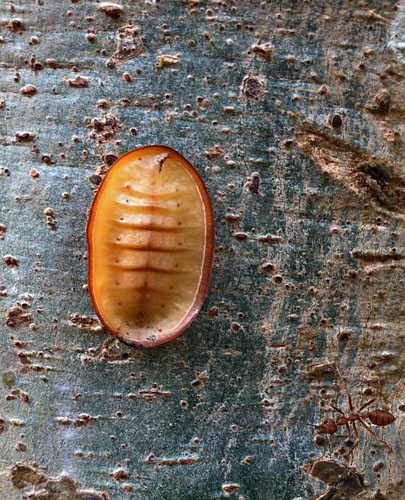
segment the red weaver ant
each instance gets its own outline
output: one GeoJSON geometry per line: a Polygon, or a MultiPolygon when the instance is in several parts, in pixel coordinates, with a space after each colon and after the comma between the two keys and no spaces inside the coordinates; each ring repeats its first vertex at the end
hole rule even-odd
{"type": "Polygon", "coordinates": [[[367,413],[359,413],[370,405],[376,400],[375,398],[367,402],[355,411],[352,402],[350,394],[348,394],[349,408],[349,414],[347,417],[342,410],[332,405],[329,406],[332,410],[340,414],[340,416],[337,420],[332,418],[325,420],[322,424],[310,425],[316,428],[319,433],[324,434],[335,434],[340,426],[344,425],[348,431],[348,435],[341,435],[336,437],[351,437],[350,422],[352,425],[356,439],[350,450],[344,458],[347,460],[359,443],[359,438],[358,429],[355,422],[357,422],[367,430],[372,435],[378,440],[383,443],[392,451],[392,447],[382,439],[365,423],[364,419],[369,419],[372,424],[382,427],[384,426],[391,425],[395,420],[395,416],[386,411],[378,409],[367,413]]]}

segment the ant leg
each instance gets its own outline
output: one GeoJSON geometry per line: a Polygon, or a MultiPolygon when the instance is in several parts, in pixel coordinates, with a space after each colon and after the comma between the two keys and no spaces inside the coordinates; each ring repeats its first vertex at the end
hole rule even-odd
{"type": "Polygon", "coordinates": [[[358,440],[359,440],[359,436],[357,428],[355,421],[352,422],[355,435],[357,439],[358,440]]]}
{"type": "Polygon", "coordinates": [[[340,437],[349,438],[351,437],[351,433],[349,423],[346,423],[345,425],[347,429],[348,433],[347,435],[335,435],[335,437],[340,437]]]}
{"type": "Polygon", "coordinates": [[[346,462],[347,461],[349,460],[349,456],[353,453],[355,449],[358,445],[359,443],[359,439],[356,439],[352,447],[348,453],[345,457],[346,462]]]}
{"type": "Polygon", "coordinates": [[[372,435],[379,441],[386,445],[392,452],[393,450],[392,446],[378,436],[364,421],[360,416],[359,423],[372,435]]]}
{"type": "Polygon", "coordinates": [[[356,439],[350,450],[346,456],[345,455],[345,460],[347,461],[349,460],[349,456],[353,453],[355,448],[358,446],[359,442],[359,436],[357,428],[354,421],[352,422],[354,431],[356,438],[356,439]]]}
{"type": "Polygon", "coordinates": [[[344,412],[338,408],[332,405],[330,405],[330,408],[334,410],[336,412],[343,416],[345,416],[344,412]]]}
{"type": "Polygon", "coordinates": [[[352,400],[350,393],[348,391],[348,398],[350,411],[353,413],[354,411],[352,400]]]}
{"type": "Polygon", "coordinates": [[[371,404],[376,401],[376,398],[375,398],[371,400],[361,406],[356,412],[357,413],[358,413],[371,404]]]}

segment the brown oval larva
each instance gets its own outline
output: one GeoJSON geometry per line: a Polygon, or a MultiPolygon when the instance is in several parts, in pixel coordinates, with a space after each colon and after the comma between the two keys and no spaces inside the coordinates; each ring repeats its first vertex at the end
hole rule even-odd
{"type": "Polygon", "coordinates": [[[88,284],[93,306],[100,320],[111,333],[127,344],[139,347],[152,347],[172,340],[187,328],[199,312],[207,290],[213,257],[214,231],[213,213],[208,193],[198,173],[186,159],[174,150],[164,146],[152,145],[128,152],[115,161],[103,180],[92,204],[87,226],[88,266],[88,284]]]}

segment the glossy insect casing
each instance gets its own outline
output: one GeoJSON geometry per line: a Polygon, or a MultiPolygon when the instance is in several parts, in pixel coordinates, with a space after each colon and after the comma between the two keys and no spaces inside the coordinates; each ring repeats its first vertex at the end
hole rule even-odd
{"type": "Polygon", "coordinates": [[[198,313],[205,296],[209,280],[213,255],[214,233],[213,215],[208,193],[196,170],[177,152],[164,146],[148,146],[126,153],[113,164],[103,181],[92,204],[87,227],[88,263],[88,284],[93,306],[101,321],[112,334],[128,344],[140,347],[152,347],[173,339],[185,330],[198,313]]]}

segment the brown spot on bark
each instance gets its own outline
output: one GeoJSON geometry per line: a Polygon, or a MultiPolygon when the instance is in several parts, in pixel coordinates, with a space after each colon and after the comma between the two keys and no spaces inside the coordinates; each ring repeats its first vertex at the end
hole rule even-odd
{"type": "Polygon", "coordinates": [[[124,13],[124,9],[122,5],[116,3],[108,2],[102,2],[99,6],[97,10],[101,11],[102,12],[109,17],[113,19],[118,19],[124,13]]]}
{"type": "Polygon", "coordinates": [[[338,341],[344,343],[348,342],[350,339],[353,333],[352,331],[348,330],[344,330],[340,332],[339,332],[337,336],[338,341]]]}
{"type": "Polygon", "coordinates": [[[247,233],[243,232],[236,232],[232,234],[232,235],[236,240],[241,241],[247,240],[249,236],[247,233]]]}
{"type": "Polygon", "coordinates": [[[310,365],[305,369],[305,374],[308,379],[323,379],[333,377],[336,372],[336,367],[335,363],[327,362],[322,362],[316,364],[310,365]]]}
{"type": "Polygon", "coordinates": [[[156,61],[155,68],[158,69],[162,69],[165,67],[175,65],[179,63],[180,59],[181,58],[177,55],[162,54],[157,56],[156,61]]]}
{"type": "Polygon", "coordinates": [[[329,485],[328,490],[321,495],[317,500],[324,499],[348,500],[353,499],[364,489],[363,479],[361,475],[345,465],[331,460],[326,460],[321,459],[307,463],[303,468],[305,472],[316,479],[329,485]]]}
{"type": "Polygon", "coordinates": [[[106,114],[101,117],[97,117],[90,120],[87,126],[93,129],[90,133],[90,138],[96,141],[101,144],[111,140],[115,138],[117,131],[122,128],[117,119],[111,115],[106,114]]]}
{"type": "Polygon", "coordinates": [[[9,21],[8,20],[7,27],[10,32],[21,33],[24,29],[24,25],[21,19],[16,18],[9,21]]]}
{"type": "Polygon", "coordinates": [[[230,496],[232,494],[236,493],[240,491],[241,487],[239,484],[235,483],[224,483],[221,487],[221,488],[223,492],[226,496],[230,496]]]}
{"type": "Polygon", "coordinates": [[[3,240],[4,238],[4,234],[7,230],[6,226],[2,225],[1,223],[0,226],[0,240],[3,240]]]}
{"type": "Polygon", "coordinates": [[[112,475],[118,482],[125,481],[129,479],[129,475],[128,472],[121,468],[117,468],[112,474],[112,475]]]}
{"type": "Polygon", "coordinates": [[[266,90],[266,80],[264,76],[260,75],[249,74],[244,77],[240,89],[242,98],[245,98],[249,100],[258,101],[262,97],[266,90]]]}
{"type": "Polygon", "coordinates": [[[36,94],[37,90],[35,86],[31,84],[25,86],[20,89],[20,93],[25,96],[30,97],[31,97],[36,94]]]}
{"type": "Polygon", "coordinates": [[[42,155],[41,156],[41,162],[47,165],[51,165],[55,163],[53,159],[52,155],[48,154],[44,154],[42,155]]]}
{"type": "Polygon", "coordinates": [[[148,401],[153,401],[157,399],[158,398],[165,398],[173,396],[172,392],[161,389],[158,387],[153,387],[153,386],[149,389],[143,389],[139,391],[139,395],[148,401]]]}
{"type": "Polygon", "coordinates": [[[46,217],[47,224],[50,229],[54,230],[58,227],[57,226],[56,216],[53,210],[49,207],[47,207],[44,211],[44,213],[46,217]]]}
{"type": "Polygon", "coordinates": [[[197,377],[191,383],[192,387],[196,389],[200,389],[209,379],[208,373],[205,371],[204,371],[197,375],[197,377]]]}
{"type": "Polygon", "coordinates": [[[70,326],[83,330],[90,331],[101,331],[103,328],[99,321],[97,319],[86,316],[82,316],[76,313],[70,316],[69,322],[70,326]]]}
{"type": "Polygon", "coordinates": [[[27,446],[23,443],[21,442],[17,442],[15,449],[18,452],[23,452],[27,450],[27,446]]]}
{"type": "Polygon", "coordinates": [[[211,318],[217,318],[219,314],[219,308],[215,306],[210,309],[209,313],[208,313],[211,318]]]}
{"type": "Polygon", "coordinates": [[[88,87],[89,83],[89,79],[81,76],[80,75],[76,75],[75,78],[71,79],[67,79],[69,86],[75,88],[83,88],[88,87]]]}
{"type": "Polygon", "coordinates": [[[100,416],[92,416],[88,414],[83,413],[78,416],[78,417],[73,419],[66,417],[58,417],[55,419],[58,424],[66,426],[71,425],[75,427],[80,427],[96,422],[103,420],[104,419],[100,416]]]}
{"type": "Polygon", "coordinates": [[[7,311],[6,316],[6,325],[10,327],[17,327],[23,324],[31,323],[34,319],[30,313],[25,313],[23,309],[17,305],[12,307],[7,311]]]}
{"type": "Polygon", "coordinates": [[[245,184],[245,188],[248,192],[252,194],[259,195],[260,181],[260,175],[257,171],[251,174],[251,175],[247,180],[245,184]]]}
{"type": "Polygon", "coordinates": [[[394,251],[387,252],[369,251],[361,249],[354,249],[351,253],[351,257],[359,261],[362,267],[377,267],[380,265],[389,264],[393,262],[405,259],[405,254],[400,252],[394,251]]]}
{"type": "Polygon", "coordinates": [[[118,159],[117,155],[110,153],[108,153],[103,156],[103,160],[107,167],[111,167],[116,160],[118,159]]]}
{"type": "Polygon", "coordinates": [[[213,149],[206,151],[205,150],[205,155],[210,159],[217,158],[223,155],[223,150],[217,145],[215,145],[213,149]]]}
{"type": "Polygon", "coordinates": [[[264,244],[272,244],[279,243],[282,241],[282,237],[274,234],[266,233],[268,234],[258,235],[257,234],[256,239],[259,243],[264,244]]]}
{"type": "Polygon", "coordinates": [[[28,142],[32,142],[36,140],[36,136],[34,133],[26,132],[16,132],[15,136],[16,140],[16,142],[21,143],[28,142]]]}
{"type": "Polygon", "coordinates": [[[49,68],[56,69],[60,67],[60,65],[56,60],[52,58],[49,58],[45,60],[45,63],[49,68]]]}
{"type": "Polygon", "coordinates": [[[238,214],[230,213],[226,213],[224,217],[226,221],[231,222],[238,222],[241,220],[241,216],[238,214]]]}
{"type": "Polygon", "coordinates": [[[22,365],[30,365],[31,363],[31,361],[25,353],[21,352],[20,352],[17,354],[19,358],[22,365]]]}
{"type": "Polygon", "coordinates": [[[388,113],[390,109],[391,101],[391,97],[389,93],[386,89],[383,89],[377,93],[366,106],[366,109],[370,112],[376,114],[384,115],[388,113]]]}
{"type": "Polygon", "coordinates": [[[112,59],[117,62],[122,62],[137,57],[141,53],[143,48],[143,44],[142,39],[140,33],[140,29],[137,25],[129,24],[119,28],[117,32],[117,48],[116,52],[112,55],[112,59]]]}
{"type": "Polygon", "coordinates": [[[373,471],[378,472],[384,468],[385,466],[384,462],[380,461],[376,462],[373,466],[373,471]]]}
{"type": "Polygon", "coordinates": [[[101,183],[103,178],[101,175],[93,174],[88,178],[89,182],[95,186],[99,186],[101,183]]]}
{"type": "Polygon", "coordinates": [[[27,67],[32,71],[37,72],[43,70],[44,66],[42,62],[37,59],[35,55],[32,55],[28,61],[25,61],[27,67]]]}
{"type": "Polygon", "coordinates": [[[3,260],[8,267],[13,268],[17,267],[19,266],[19,262],[17,258],[11,255],[5,255],[3,258],[3,260]]]}
{"type": "Polygon", "coordinates": [[[302,152],[312,157],[317,164],[326,172],[334,178],[345,184],[351,190],[378,208],[403,218],[405,214],[405,178],[396,165],[354,149],[351,145],[339,139],[314,130],[303,129],[297,134],[296,143],[302,152]]]}
{"type": "Polygon", "coordinates": [[[198,456],[194,455],[190,456],[168,457],[159,459],[154,457],[153,456],[153,460],[150,460],[150,456],[146,459],[146,463],[151,464],[155,466],[177,466],[192,465],[196,463],[200,460],[198,456]]]}
{"type": "Polygon", "coordinates": [[[270,272],[274,271],[275,268],[273,264],[268,262],[264,263],[261,266],[262,271],[266,273],[270,273],[270,272]]]}
{"type": "Polygon", "coordinates": [[[94,42],[97,38],[97,35],[94,33],[88,33],[86,36],[86,40],[90,42],[90,43],[94,42]]]}
{"type": "Polygon", "coordinates": [[[267,42],[267,43],[260,44],[256,44],[252,45],[251,50],[255,53],[259,55],[268,60],[271,60],[273,56],[274,51],[274,47],[270,44],[272,43],[267,42]]]}
{"type": "Polygon", "coordinates": [[[326,442],[326,438],[323,436],[319,434],[314,437],[314,443],[318,446],[325,446],[326,442]]]}
{"type": "Polygon", "coordinates": [[[343,121],[340,115],[338,114],[331,114],[330,116],[329,114],[328,120],[327,122],[331,129],[338,129],[342,127],[343,123],[343,121]]]}
{"type": "Polygon", "coordinates": [[[237,332],[242,328],[240,324],[236,322],[232,322],[231,325],[231,331],[236,332],[237,332]]]}
{"type": "Polygon", "coordinates": [[[43,474],[33,467],[28,465],[25,465],[21,463],[17,463],[11,468],[10,475],[12,483],[15,488],[21,489],[29,485],[37,485],[44,481],[45,477],[43,474]]]}
{"type": "Polygon", "coordinates": [[[80,490],[78,485],[68,474],[64,473],[55,478],[48,477],[34,466],[25,464],[18,462],[10,469],[10,478],[14,487],[18,489],[22,489],[28,486],[34,486],[33,490],[29,495],[30,500],[112,500],[107,492],[97,492],[93,490],[80,490]]]}

